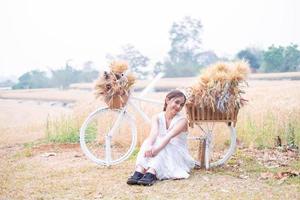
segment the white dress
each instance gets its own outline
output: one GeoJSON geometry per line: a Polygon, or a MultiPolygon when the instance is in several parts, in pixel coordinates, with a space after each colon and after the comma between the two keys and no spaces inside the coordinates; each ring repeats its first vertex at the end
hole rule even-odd
{"type": "MultiPolygon", "coordinates": [[[[147,148],[148,144],[146,140],[141,147],[137,157],[136,165],[139,165],[146,169],[150,167],[151,168],[155,169],[157,178],[161,180],[164,179],[175,179],[188,178],[190,170],[195,167],[195,161],[190,155],[188,151],[187,142],[187,132],[182,132],[175,137],[171,139],[169,143],[154,157],[148,158],[144,157],[144,153],[147,148]]],[[[177,124],[181,120],[185,118],[182,115],[178,114],[173,118],[168,129],[166,127],[165,111],[158,114],[158,130],[159,132],[156,140],[154,146],[159,144],[162,138],[165,137],[175,124],[177,124]]]]}

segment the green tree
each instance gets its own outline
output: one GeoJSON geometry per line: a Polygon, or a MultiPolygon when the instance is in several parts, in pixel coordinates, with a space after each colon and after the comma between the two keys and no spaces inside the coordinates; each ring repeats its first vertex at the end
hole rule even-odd
{"type": "Polygon", "coordinates": [[[292,44],[286,47],[281,46],[277,47],[273,45],[268,48],[268,50],[263,53],[263,71],[268,72],[282,72],[295,71],[299,71],[300,63],[300,50],[299,52],[298,47],[296,44],[292,44]]]}
{"type": "Polygon", "coordinates": [[[19,79],[19,82],[13,86],[13,89],[31,89],[36,88],[55,87],[59,87],[63,89],[64,89],[68,88],[70,84],[74,83],[83,82],[90,82],[94,80],[98,77],[99,72],[92,67],[93,63],[90,61],[86,61],[88,62],[84,63],[83,70],[77,70],[71,67],[67,61],[65,68],[55,70],[51,70],[51,78],[46,77],[46,72],[35,70],[28,72],[24,73],[19,79]]]}
{"type": "Polygon", "coordinates": [[[79,82],[80,80],[80,71],[77,70],[73,68],[67,64],[65,68],[56,70],[51,70],[52,74],[52,80],[53,86],[58,87],[62,87],[60,88],[64,89],[68,88],[70,84],[79,82]]]}
{"type": "Polygon", "coordinates": [[[198,61],[201,67],[202,66],[207,66],[211,64],[216,62],[217,61],[221,59],[214,53],[216,52],[210,51],[204,51],[206,52],[202,52],[199,54],[198,61]]]}
{"type": "Polygon", "coordinates": [[[28,89],[41,88],[45,88],[50,86],[50,79],[46,76],[46,72],[37,70],[32,70],[32,71],[24,73],[24,74],[20,76],[18,80],[19,81],[15,86],[14,84],[13,89],[28,89]]]}
{"type": "Polygon", "coordinates": [[[83,64],[83,68],[80,72],[79,70],[79,76],[81,77],[78,77],[78,81],[81,82],[91,82],[96,79],[97,79],[97,78],[99,74],[99,72],[93,68],[94,63],[92,61],[88,61],[83,64]]]}
{"type": "Polygon", "coordinates": [[[250,65],[254,72],[260,68],[262,60],[262,57],[263,51],[259,50],[260,49],[251,48],[247,48],[238,52],[237,56],[239,59],[243,59],[248,61],[250,65]]]}
{"type": "Polygon", "coordinates": [[[122,53],[116,56],[111,55],[107,55],[106,58],[111,61],[116,60],[123,60],[128,62],[130,70],[133,72],[135,72],[139,77],[143,79],[144,78],[150,73],[150,69],[148,69],[149,58],[145,56],[131,44],[127,44],[123,46],[122,47],[122,53]]]}
{"type": "Polygon", "coordinates": [[[281,46],[277,47],[276,47],[273,45],[269,47],[267,51],[264,52],[263,57],[263,71],[268,72],[281,72],[283,68],[284,52],[284,47],[281,46]]]}
{"type": "Polygon", "coordinates": [[[0,87],[12,87],[17,83],[12,82],[14,81],[9,80],[5,80],[5,81],[0,82],[0,87]]]}
{"type": "Polygon", "coordinates": [[[298,49],[298,45],[294,44],[291,44],[285,48],[284,61],[284,70],[287,71],[299,71],[300,69],[300,51],[298,49]]]}
{"type": "Polygon", "coordinates": [[[201,37],[202,25],[200,20],[189,17],[185,17],[180,22],[174,22],[169,32],[171,43],[171,48],[168,54],[168,59],[165,60],[164,64],[166,72],[166,76],[172,77],[179,76],[192,76],[196,75],[199,71],[200,65],[199,61],[201,44],[202,44],[201,37]]]}
{"type": "Polygon", "coordinates": [[[156,62],[154,66],[153,71],[154,76],[160,73],[160,72],[164,72],[165,71],[164,64],[163,63],[159,61],[160,62],[156,62]]]}

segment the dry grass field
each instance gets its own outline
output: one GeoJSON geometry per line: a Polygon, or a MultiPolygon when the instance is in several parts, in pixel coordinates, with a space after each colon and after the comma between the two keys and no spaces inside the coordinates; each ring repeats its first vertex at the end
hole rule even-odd
{"type": "Polygon", "coordinates": [[[67,114],[71,112],[70,110],[59,106],[51,106],[44,103],[43,102],[37,103],[33,101],[24,101],[6,100],[0,99],[0,108],[1,112],[0,117],[0,146],[12,145],[17,144],[22,144],[27,142],[31,142],[44,137],[45,123],[48,117],[59,117],[62,115],[67,114]]]}
{"type": "MultiPolygon", "coordinates": [[[[210,170],[193,170],[189,179],[160,181],[151,187],[130,186],[126,185],[126,180],[134,168],[134,157],[118,165],[109,168],[95,165],[83,155],[78,144],[69,144],[53,143],[46,140],[46,126],[50,119],[57,120],[75,119],[78,127],[89,112],[103,104],[93,98],[92,92],[73,89],[65,91],[52,89],[13,91],[0,91],[0,199],[283,199],[300,199],[300,179],[299,174],[300,164],[299,151],[292,151],[281,148],[274,148],[277,136],[281,137],[283,145],[287,145],[293,140],[295,144],[299,146],[300,136],[300,81],[278,80],[273,81],[255,80],[250,80],[245,96],[249,101],[248,105],[240,110],[237,126],[239,147],[235,155],[225,166],[210,170]],[[280,175],[291,173],[295,171],[294,175],[280,177],[280,175]],[[54,103],[57,101],[66,101],[67,105],[54,103]],[[73,106],[68,106],[70,102],[73,106]]],[[[136,116],[138,127],[139,143],[147,136],[148,125],[140,117],[136,116]]],[[[151,115],[158,112],[160,108],[142,104],[142,108],[151,115]]],[[[163,100],[165,92],[149,94],[149,97],[163,100]]],[[[168,81],[169,87],[178,85],[178,80],[173,79],[168,81]]],[[[186,79],[186,82],[192,83],[193,79],[186,79]]]]}

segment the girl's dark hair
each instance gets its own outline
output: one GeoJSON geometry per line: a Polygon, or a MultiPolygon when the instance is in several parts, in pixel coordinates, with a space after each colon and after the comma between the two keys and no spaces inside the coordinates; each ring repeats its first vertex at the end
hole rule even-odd
{"type": "Polygon", "coordinates": [[[186,101],[186,98],[184,94],[184,93],[179,90],[173,90],[167,94],[165,98],[165,102],[164,104],[163,111],[166,111],[167,104],[166,101],[169,100],[173,99],[174,98],[180,97],[184,97],[184,105],[186,101]]]}

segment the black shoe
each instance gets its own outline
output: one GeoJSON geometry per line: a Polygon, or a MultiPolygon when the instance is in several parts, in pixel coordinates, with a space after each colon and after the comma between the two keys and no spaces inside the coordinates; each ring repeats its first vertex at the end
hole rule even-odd
{"type": "Polygon", "coordinates": [[[139,180],[145,175],[139,172],[135,171],[133,175],[132,176],[128,178],[127,183],[127,184],[132,185],[137,185],[139,180]]]}
{"type": "Polygon", "coordinates": [[[150,173],[146,173],[137,183],[138,184],[146,186],[150,186],[154,184],[157,180],[157,178],[154,174],[150,173]]]}

